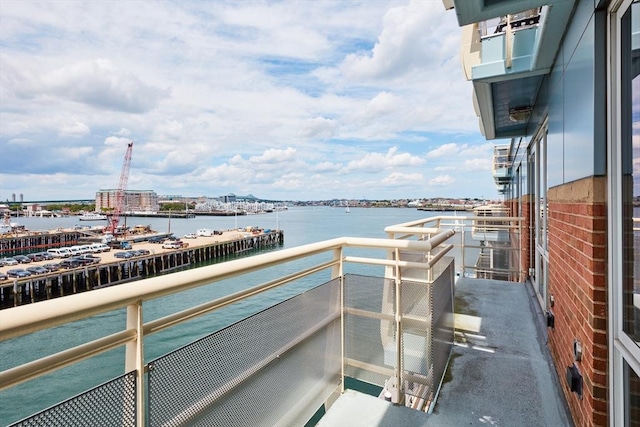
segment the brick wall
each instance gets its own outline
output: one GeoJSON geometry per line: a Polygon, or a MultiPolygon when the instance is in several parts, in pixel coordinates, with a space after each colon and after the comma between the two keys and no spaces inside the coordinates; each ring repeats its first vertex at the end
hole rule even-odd
{"type": "Polygon", "coordinates": [[[553,295],[555,303],[551,310],[555,317],[555,329],[549,329],[549,346],[575,423],[579,426],[607,426],[607,279],[606,262],[607,257],[606,182],[603,177],[591,177],[549,189],[548,193],[549,279],[548,287],[549,295],[553,295]],[[583,350],[582,360],[575,362],[583,377],[583,399],[570,391],[566,380],[566,368],[574,363],[574,340],[580,340],[583,350]]]}

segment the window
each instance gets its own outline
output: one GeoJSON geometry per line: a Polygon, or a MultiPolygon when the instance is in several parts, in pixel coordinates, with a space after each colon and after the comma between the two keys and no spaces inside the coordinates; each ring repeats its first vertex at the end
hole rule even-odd
{"type": "Polygon", "coordinates": [[[609,362],[610,405],[609,409],[610,421],[612,426],[640,425],[640,384],[638,377],[640,370],[640,120],[640,2],[636,0],[622,0],[612,4],[609,13],[610,43],[609,86],[608,91],[611,95],[608,111],[609,143],[609,236],[609,342],[612,358],[609,362]]]}
{"type": "Polygon", "coordinates": [[[620,60],[621,62],[620,121],[621,164],[622,224],[623,275],[622,280],[623,330],[637,345],[640,341],[640,78],[639,74],[640,64],[640,46],[632,46],[632,32],[640,33],[640,3],[634,3],[621,18],[620,60]]]}
{"type": "Polygon", "coordinates": [[[547,141],[548,125],[546,119],[529,146],[529,168],[532,187],[531,198],[531,234],[533,238],[531,242],[531,251],[533,271],[532,278],[541,307],[545,310],[547,309],[548,255],[548,231],[547,175],[547,141]]]}

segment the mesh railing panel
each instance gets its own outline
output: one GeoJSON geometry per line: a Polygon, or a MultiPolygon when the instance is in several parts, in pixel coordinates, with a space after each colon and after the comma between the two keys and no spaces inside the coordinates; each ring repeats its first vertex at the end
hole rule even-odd
{"type": "MultiPolygon", "coordinates": [[[[411,308],[407,307],[405,314],[426,319],[429,325],[426,329],[407,326],[404,330],[405,374],[404,390],[407,399],[414,398],[422,399],[426,402],[432,402],[445,372],[453,344],[454,333],[453,314],[453,299],[454,267],[452,258],[445,257],[434,266],[434,281],[426,290],[427,298],[417,298],[418,303],[411,308]],[[416,355],[423,342],[420,337],[424,337],[424,341],[428,347],[425,351],[425,358],[420,364],[418,357],[412,364],[408,355],[416,355]],[[414,332],[417,337],[411,337],[414,332]],[[408,343],[410,338],[413,344],[408,343]]],[[[409,289],[414,288],[418,289],[424,284],[408,284],[409,289]]],[[[408,292],[403,289],[405,296],[408,292]]]]}
{"type": "MultiPolygon", "coordinates": [[[[448,260],[443,259],[445,267],[442,272],[436,279],[432,285],[433,301],[432,315],[433,333],[433,344],[432,351],[435,377],[436,381],[440,381],[444,374],[450,355],[453,346],[454,334],[454,317],[453,294],[453,285],[455,278],[454,264],[448,260]]],[[[435,384],[436,387],[440,384],[435,384]]]]}
{"type": "Polygon", "coordinates": [[[165,425],[244,426],[304,424],[339,385],[341,365],[340,352],[340,280],[334,280],[267,309],[154,361],[149,364],[148,384],[150,425],[157,426],[165,425]]]}
{"type": "MultiPolygon", "coordinates": [[[[453,307],[452,302],[454,274],[453,258],[445,257],[434,266],[435,280],[432,284],[403,280],[400,286],[402,315],[401,360],[404,368],[402,390],[408,400],[421,399],[425,402],[432,402],[443,375],[453,343],[453,307]]],[[[396,340],[396,328],[393,320],[395,307],[395,284],[393,280],[381,278],[348,274],[345,278],[345,355],[348,362],[345,368],[345,375],[382,387],[394,383],[392,376],[397,363],[396,340]]]]}
{"type": "MultiPolygon", "coordinates": [[[[395,342],[395,323],[391,320],[383,320],[346,313],[345,318],[345,357],[351,360],[389,369],[393,369],[394,363],[385,360],[385,347],[391,345],[395,342]]],[[[362,310],[378,314],[383,313],[393,317],[395,302],[394,296],[395,292],[393,281],[379,277],[346,274],[345,278],[344,291],[345,308],[350,309],[362,310]]],[[[345,369],[345,375],[383,387],[388,375],[361,368],[361,364],[346,364],[345,369]]]]}
{"type": "Polygon", "coordinates": [[[21,427],[34,426],[52,427],[121,426],[136,426],[136,406],[135,402],[136,386],[136,373],[131,372],[65,401],[12,425],[21,427]]]}
{"type": "Polygon", "coordinates": [[[432,288],[430,284],[403,281],[401,289],[403,323],[402,350],[403,354],[404,378],[403,391],[408,395],[423,398],[427,396],[433,383],[432,330],[432,317],[433,309],[432,288]],[[407,318],[411,317],[411,323],[407,318]]]}

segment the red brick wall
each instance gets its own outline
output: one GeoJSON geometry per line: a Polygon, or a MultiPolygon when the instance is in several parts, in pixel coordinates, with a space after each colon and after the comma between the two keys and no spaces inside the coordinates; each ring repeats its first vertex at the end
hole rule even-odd
{"type": "Polygon", "coordinates": [[[549,189],[548,194],[549,220],[549,295],[553,295],[555,302],[552,311],[555,317],[555,329],[549,329],[549,346],[576,426],[607,426],[607,279],[606,262],[607,258],[606,183],[604,178],[592,177],[549,189]],[[583,397],[581,401],[575,393],[570,392],[565,378],[566,368],[574,363],[573,352],[575,338],[582,343],[583,353],[581,361],[575,362],[583,377],[583,397]]]}

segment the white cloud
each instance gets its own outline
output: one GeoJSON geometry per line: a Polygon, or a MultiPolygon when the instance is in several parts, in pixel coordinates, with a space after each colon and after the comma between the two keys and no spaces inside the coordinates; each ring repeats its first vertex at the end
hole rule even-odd
{"type": "Polygon", "coordinates": [[[449,156],[458,154],[461,150],[457,144],[453,143],[448,143],[440,146],[428,152],[426,155],[427,158],[436,158],[445,156],[449,156]]]}
{"type": "Polygon", "coordinates": [[[455,178],[445,174],[446,175],[441,175],[434,178],[429,181],[429,185],[434,186],[446,186],[450,185],[455,182],[455,178]]]}
{"type": "Polygon", "coordinates": [[[286,162],[294,158],[296,152],[295,148],[289,147],[286,149],[271,149],[265,150],[263,154],[259,156],[253,156],[249,158],[249,162],[255,164],[268,164],[286,162]]]}
{"type": "Polygon", "coordinates": [[[401,167],[418,166],[424,164],[425,160],[421,157],[412,155],[409,153],[398,153],[398,147],[391,147],[386,154],[380,153],[366,153],[363,158],[349,162],[345,169],[348,171],[353,171],[358,170],[373,173],[377,173],[381,170],[393,167],[401,167]]]}
{"type": "Polygon", "coordinates": [[[305,120],[303,127],[302,136],[309,138],[328,139],[335,135],[339,124],[335,120],[322,117],[316,117],[314,118],[305,120]]]}
{"type": "Polygon", "coordinates": [[[90,134],[90,128],[85,124],[77,121],[73,123],[67,123],[62,125],[59,131],[59,135],[63,136],[74,137],[79,137],[90,134]]]}
{"type": "Polygon", "coordinates": [[[109,59],[98,59],[91,61],[86,61],[68,65],[45,73],[37,79],[32,80],[30,85],[25,85],[16,91],[24,97],[34,97],[51,96],[56,98],[70,100],[103,109],[135,113],[142,113],[155,107],[159,100],[168,96],[170,91],[156,88],[143,83],[137,76],[116,67],[109,59]]]}
{"type": "Polygon", "coordinates": [[[408,5],[395,7],[388,10],[384,17],[384,28],[370,55],[352,54],[347,56],[344,62],[343,67],[346,74],[354,78],[373,78],[396,77],[427,65],[431,56],[435,55],[439,58],[439,40],[429,32],[438,30],[440,25],[436,22],[438,14],[429,9],[434,5],[422,1],[412,1],[408,5]]]}
{"type": "Polygon", "coordinates": [[[464,169],[472,171],[492,171],[492,159],[488,158],[474,158],[476,159],[464,160],[464,169]]]}
{"type": "Polygon", "coordinates": [[[419,173],[412,173],[408,174],[404,173],[394,172],[383,178],[382,182],[385,184],[394,185],[406,185],[404,184],[419,185],[423,180],[423,174],[419,173]]]}
{"type": "Polygon", "coordinates": [[[3,180],[22,187],[11,189],[38,198],[87,197],[79,192],[117,185],[127,143],[134,141],[130,183],[165,194],[199,195],[249,192],[267,198],[313,198],[367,194],[369,198],[422,197],[431,174],[456,170],[456,180],[445,190],[460,196],[488,194],[495,190],[489,173],[484,181],[479,178],[492,155],[491,148],[478,133],[477,120],[470,100],[471,86],[464,79],[459,61],[460,32],[454,14],[424,1],[390,0],[382,2],[169,2],[88,2],[81,7],[69,2],[7,1],[0,8],[2,51],[0,58],[0,144],[3,180]],[[57,194],[37,183],[56,176],[57,194]],[[20,161],[26,147],[35,147],[28,165],[20,161]]]}

